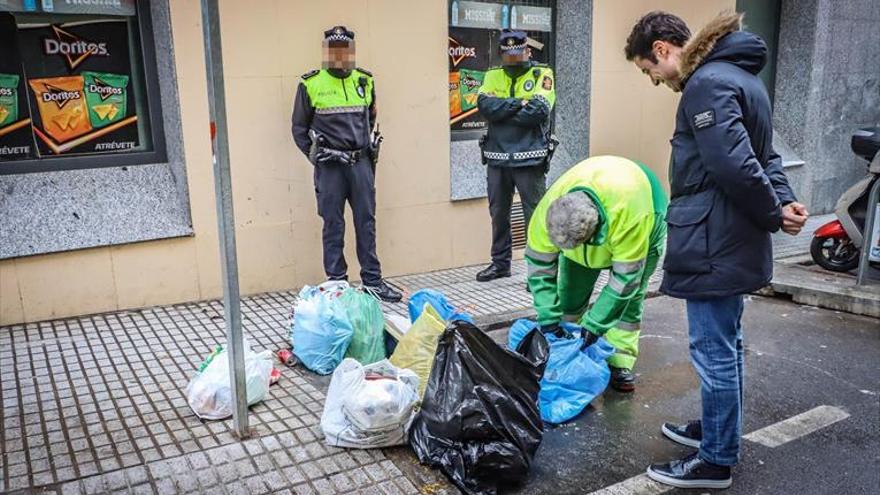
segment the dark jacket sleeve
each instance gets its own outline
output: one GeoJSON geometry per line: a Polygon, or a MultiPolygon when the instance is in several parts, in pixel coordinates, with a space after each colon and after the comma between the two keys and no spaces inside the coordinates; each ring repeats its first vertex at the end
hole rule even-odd
{"type": "Polygon", "coordinates": [[[308,157],[311,144],[311,139],[308,134],[314,113],[314,109],[311,104],[307,91],[304,84],[300,83],[296,92],[292,117],[292,132],[293,138],[298,148],[308,157]]]}
{"type": "Polygon", "coordinates": [[[537,96],[530,99],[527,104],[521,107],[520,109],[509,121],[514,124],[526,127],[532,127],[541,125],[549,118],[551,110],[550,104],[545,97],[537,96]]]}
{"type": "Polygon", "coordinates": [[[689,82],[682,97],[686,114],[694,134],[701,160],[707,174],[733,204],[761,228],[774,233],[781,227],[782,219],[781,205],[769,176],[755,156],[748,133],[743,123],[742,109],[738,97],[739,91],[733,82],[713,77],[702,77],[689,82]]]}
{"type": "Polygon", "coordinates": [[[488,122],[496,122],[508,119],[517,113],[522,107],[521,100],[516,98],[502,98],[480,94],[478,98],[478,106],[479,112],[488,122]]]}
{"type": "Polygon", "coordinates": [[[775,150],[771,149],[768,163],[765,168],[765,172],[769,178],[772,185],[780,201],[783,206],[796,201],[797,199],[792,189],[784,172],[781,156],[776,153],[775,150]]]}

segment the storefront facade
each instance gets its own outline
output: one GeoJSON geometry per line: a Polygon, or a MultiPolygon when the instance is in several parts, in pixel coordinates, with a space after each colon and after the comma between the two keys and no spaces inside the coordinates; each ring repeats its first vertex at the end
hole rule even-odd
{"type": "MultiPolygon", "coordinates": [[[[2,45],[4,64],[17,54],[18,77],[5,80],[16,85],[17,114],[6,119],[24,129],[22,142],[0,141],[0,147],[11,151],[0,160],[0,325],[219,297],[221,287],[199,2],[189,1],[5,1],[0,1],[0,13],[18,46],[2,45]],[[71,101],[58,106],[59,91],[71,101]],[[98,55],[102,41],[109,55],[98,55]]],[[[490,226],[486,202],[480,195],[481,165],[469,158],[476,141],[456,138],[449,93],[451,28],[452,3],[445,0],[415,3],[393,0],[294,2],[277,0],[261,2],[221,1],[221,9],[234,196],[242,293],[289,289],[322,280],[320,224],[316,211],[311,167],[289,137],[292,100],[301,74],[319,66],[321,33],[330,26],[343,23],[357,33],[359,65],[375,74],[380,127],[386,138],[377,170],[378,252],[387,276],[487,262],[490,226]]],[[[558,0],[551,2],[490,2],[552,11],[553,20],[539,29],[552,44],[559,96],[554,126],[565,151],[554,158],[554,174],[591,154],[618,154],[643,160],[665,178],[677,95],[651,85],[623,56],[623,44],[634,21],[648,10],[665,8],[698,27],[720,11],[736,7],[734,0],[635,2],[558,0]]],[[[351,274],[357,274],[352,230],[346,252],[351,274]]],[[[534,10],[532,20],[543,23],[545,10],[534,10]]],[[[0,67],[0,74],[13,74],[13,68],[0,67]]]]}

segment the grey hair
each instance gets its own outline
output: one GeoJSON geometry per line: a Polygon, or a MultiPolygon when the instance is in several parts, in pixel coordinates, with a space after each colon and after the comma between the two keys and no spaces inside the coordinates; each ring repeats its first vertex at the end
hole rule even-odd
{"type": "Polygon", "coordinates": [[[585,193],[581,191],[576,191],[565,194],[551,203],[546,215],[547,230],[551,241],[555,246],[561,249],[570,249],[588,242],[593,236],[599,223],[599,215],[597,207],[591,198],[585,193]]]}

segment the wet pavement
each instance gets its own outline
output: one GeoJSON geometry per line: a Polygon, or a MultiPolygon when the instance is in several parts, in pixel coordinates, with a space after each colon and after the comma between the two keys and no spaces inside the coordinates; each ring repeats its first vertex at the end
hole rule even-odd
{"type": "MultiPolygon", "coordinates": [[[[229,433],[231,421],[201,422],[188,409],[183,391],[196,365],[224,337],[221,303],[207,301],[0,328],[0,493],[311,493],[438,494],[455,493],[438,472],[420,466],[408,447],[363,452],[325,447],[318,424],[327,381],[300,369],[284,370],[281,383],[271,388],[268,400],[250,408],[255,438],[240,443],[229,433]]],[[[766,298],[750,298],[746,312],[747,382],[745,432],[751,432],[823,405],[845,410],[850,417],[774,449],[746,441],[742,465],[736,469],[734,487],[725,493],[877,493],[880,478],[880,320],[829,311],[766,298]]],[[[563,495],[596,491],[639,475],[651,461],[674,458],[689,452],[663,439],[658,428],[663,421],[681,421],[695,417],[699,410],[698,384],[688,360],[682,302],[658,296],[647,301],[637,392],[628,396],[609,391],[575,421],[547,430],[529,481],[518,493],[563,495]]],[[[525,298],[519,277],[471,288],[468,284],[478,266],[397,280],[411,290],[436,285],[477,308],[492,300],[501,312],[517,308],[525,298]]],[[[286,346],[293,292],[254,295],[243,301],[243,324],[257,349],[286,346]]],[[[504,330],[491,332],[498,341],[506,340],[504,330]]],[[[405,304],[384,309],[404,314],[405,304]]],[[[480,319],[499,314],[483,310],[480,319]]],[[[659,493],[655,491],[616,491],[620,493],[659,493]]]]}
{"type": "MultiPolygon", "coordinates": [[[[825,404],[849,412],[849,418],[778,447],[770,448],[744,440],[741,464],[734,470],[734,485],[725,494],[786,493],[878,493],[880,486],[880,320],[834,312],[772,299],[750,297],[745,310],[746,380],[744,432],[754,431],[825,404]]],[[[661,422],[694,420],[699,413],[699,385],[688,359],[684,302],[660,296],[647,302],[645,327],[641,340],[637,392],[627,395],[608,390],[574,421],[546,431],[529,483],[518,492],[525,494],[564,494],[589,493],[642,474],[649,463],[677,458],[692,452],[665,439],[660,432],[661,422]]],[[[647,490],[624,493],[655,493],[647,490]]],[[[672,490],[665,493],[696,493],[672,490]]]]}

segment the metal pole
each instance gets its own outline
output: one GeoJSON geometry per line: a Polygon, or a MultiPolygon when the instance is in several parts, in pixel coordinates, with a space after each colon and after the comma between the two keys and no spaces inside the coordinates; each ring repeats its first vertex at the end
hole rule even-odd
{"type": "Polygon", "coordinates": [[[210,129],[212,140],[213,165],[224,292],[224,309],[231,384],[235,406],[233,416],[234,433],[240,438],[248,437],[248,423],[244,363],[244,353],[241,323],[240,301],[229,154],[219,12],[218,0],[201,0],[201,6],[210,116],[210,129]]]}
{"type": "Polygon", "coordinates": [[[870,278],[868,274],[872,269],[870,265],[870,251],[873,238],[873,232],[874,226],[879,220],[876,215],[877,209],[877,205],[880,200],[880,180],[875,180],[869,195],[867,206],[865,225],[863,236],[863,244],[860,255],[860,259],[857,278],[857,286],[868,285],[870,278]]]}

